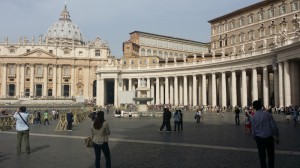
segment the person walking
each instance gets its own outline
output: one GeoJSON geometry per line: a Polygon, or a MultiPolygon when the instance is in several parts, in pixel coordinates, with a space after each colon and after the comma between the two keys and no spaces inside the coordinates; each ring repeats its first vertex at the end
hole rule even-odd
{"type": "Polygon", "coordinates": [[[256,142],[258,150],[261,168],[274,168],[274,159],[275,161],[274,152],[274,138],[277,145],[279,142],[279,133],[278,128],[272,116],[269,112],[265,112],[262,110],[262,106],[260,101],[257,100],[253,102],[253,107],[256,111],[252,119],[251,124],[252,131],[252,135],[256,142]],[[267,165],[266,158],[266,150],[267,152],[268,159],[268,163],[267,165]]]}
{"type": "Polygon", "coordinates": [[[170,121],[171,117],[171,113],[168,108],[164,108],[163,118],[163,122],[161,126],[159,131],[162,132],[163,129],[166,125],[167,131],[167,133],[171,132],[171,126],[170,121]]]}
{"type": "Polygon", "coordinates": [[[111,168],[111,161],[110,150],[108,144],[108,139],[109,141],[108,135],[110,135],[110,131],[108,122],[104,119],[104,112],[102,111],[98,111],[96,117],[96,118],[91,129],[92,134],[93,144],[95,155],[95,166],[96,168],[100,168],[101,150],[102,150],[106,159],[106,168],[111,168]]]}
{"type": "Polygon", "coordinates": [[[181,118],[179,110],[176,110],[173,116],[174,120],[174,131],[176,131],[176,127],[179,132],[180,130],[180,119],[181,121],[180,116],[181,118]]]}
{"type": "Polygon", "coordinates": [[[16,124],[17,138],[17,155],[20,155],[21,151],[22,140],[24,139],[24,142],[27,154],[30,154],[30,150],[29,135],[29,128],[28,121],[29,115],[26,111],[26,107],[25,106],[21,106],[17,111],[18,112],[15,112],[13,116],[16,120],[16,124]]]}
{"type": "Polygon", "coordinates": [[[179,110],[180,118],[179,126],[181,131],[183,131],[183,115],[182,110],[179,110]]]}
{"type": "Polygon", "coordinates": [[[72,131],[72,124],[74,120],[73,119],[73,114],[70,110],[67,114],[67,118],[66,116],[67,120],[67,124],[68,122],[67,129],[68,131],[72,131]]]}
{"type": "Polygon", "coordinates": [[[201,113],[201,110],[197,109],[196,114],[195,112],[195,117],[193,118],[195,118],[197,123],[200,123],[201,115],[202,111],[201,113]]]}
{"type": "Polygon", "coordinates": [[[47,109],[43,115],[44,115],[44,126],[46,123],[47,122],[49,126],[49,114],[47,109]]]}
{"type": "Polygon", "coordinates": [[[240,121],[239,116],[240,110],[238,106],[235,108],[235,123],[236,125],[240,125],[240,121]]]}

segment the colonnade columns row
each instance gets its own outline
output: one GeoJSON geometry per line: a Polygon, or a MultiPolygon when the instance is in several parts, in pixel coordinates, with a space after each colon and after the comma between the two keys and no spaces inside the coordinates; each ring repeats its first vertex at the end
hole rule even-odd
{"type": "Polygon", "coordinates": [[[216,103],[216,74],[214,73],[212,73],[212,89],[211,87],[212,91],[212,104],[211,104],[214,108],[217,104],[216,103]]]}
{"type": "Polygon", "coordinates": [[[118,104],[118,89],[119,91],[118,86],[118,78],[114,78],[114,93],[115,91],[114,96],[114,106],[116,106],[117,108],[118,104]]]}
{"type": "Polygon", "coordinates": [[[268,107],[269,105],[269,91],[268,87],[269,89],[269,85],[268,78],[269,80],[268,75],[268,71],[267,67],[263,67],[263,103],[265,107],[268,107]]]}
{"type": "Polygon", "coordinates": [[[43,71],[44,76],[43,74],[44,81],[43,92],[43,96],[47,96],[47,89],[48,85],[47,87],[48,81],[48,72],[47,74],[48,69],[47,64],[44,64],[43,68],[44,66],[44,71],[43,69],[44,73],[43,71]]]}
{"type": "Polygon", "coordinates": [[[226,87],[226,76],[225,72],[222,72],[222,106],[224,107],[225,106],[226,108],[227,102],[226,87]]]}
{"type": "Polygon", "coordinates": [[[175,106],[179,105],[178,100],[178,78],[176,75],[174,78],[174,105],[177,105],[175,106]]]}
{"type": "Polygon", "coordinates": [[[25,84],[24,80],[25,82],[25,64],[21,64],[20,71],[20,82],[19,80],[20,86],[20,91],[21,95],[19,96],[24,96],[25,87],[24,82],[25,84]]]}
{"type": "Polygon", "coordinates": [[[258,92],[257,77],[257,70],[258,69],[254,68],[252,70],[252,103],[254,100],[258,100],[258,92]]]}
{"type": "Polygon", "coordinates": [[[247,80],[246,71],[244,68],[242,71],[242,96],[241,94],[242,98],[242,105],[243,107],[247,106],[247,80]]]}
{"type": "Polygon", "coordinates": [[[53,95],[51,96],[57,97],[57,66],[55,65],[53,65],[53,89],[52,93],[53,95]]]}
{"type": "Polygon", "coordinates": [[[169,78],[167,77],[165,77],[165,104],[169,104],[170,103],[169,98],[169,78]]]}
{"type": "Polygon", "coordinates": [[[160,86],[159,77],[157,77],[156,80],[156,96],[155,101],[156,99],[155,103],[156,105],[160,104],[160,86]]]}
{"type": "Polygon", "coordinates": [[[291,104],[291,87],[290,89],[291,85],[290,80],[289,65],[289,63],[290,62],[286,61],[284,63],[284,94],[285,106],[290,106],[291,104]]]}
{"type": "Polygon", "coordinates": [[[203,74],[202,77],[202,105],[206,106],[207,104],[207,99],[206,84],[206,74],[203,74]]]}
{"type": "Polygon", "coordinates": [[[193,88],[192,91],[193,89],[192,95],[193,93],[193,106],[196,106],[197,104],[197,76],[195,75],[193,75],[193,88]]]}
{"type": "Polygon", "coordinates": [[[16,96],[19,97],[20,95],[20,64],[15,65],[17,66],[16,77],[16,96]]]}
{"type": "Polygon", "coordinates": [[[188,103],[188,91],[187,80],[187,76],[185,76],[187,75],[183,76],[183,87],[184,91],[183,89],[183,96],[184,94],[183,99],[183,105],[187,105],[188,103]]]}
{"type": "Polygon", "coordinates": [[[34,65],[30,65],[30,96],[33,97],[34,95],[33,96],[34,90],[34,65]]]}
{"type": "Polygon", "coordinates": [[[231,73],[231,86],[232,84],[231,89],[232,93],[231,94],[231,104],[234,108],[237,104],[237,99],[236,84],[236,73],[237,72],[233,71],[231,73]]]}

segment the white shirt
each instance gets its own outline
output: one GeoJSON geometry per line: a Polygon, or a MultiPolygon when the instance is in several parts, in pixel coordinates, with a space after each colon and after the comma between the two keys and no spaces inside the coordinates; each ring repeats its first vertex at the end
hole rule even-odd
{"type": "Polygon", "coordinates": [[[25,122],[24,121],[26,121],[28,123],[29,114],[25,112],[19,112],[19,115],[16,111],[13,117],[16,119],[16,130],[19,131],[24,131],[29,129],[29,128],[25,122]],[[23,122],[22,117],[24,120],[23,122]],[[22,118],[20,116],[21,114],[22,118]]]}

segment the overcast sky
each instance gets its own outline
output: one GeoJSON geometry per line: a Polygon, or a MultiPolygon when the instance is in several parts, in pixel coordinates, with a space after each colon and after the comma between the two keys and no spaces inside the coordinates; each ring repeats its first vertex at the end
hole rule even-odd
{"type": "Polygon", "coordinates": [[[0,11],[0,42],[8,35],[9,41],[17,42],[19,36],[38,37],[38,35],[44,35],[50,26],[54,23],[58,21],[60,14],[64,7],[65,2],[70,13],[72,22],[79,27],[86,41],[92,41],[98,36],[102,39],[108,42],[113,55],[119,58],[122,56],[122,43],[129,39],[129,33],[136,31],[140,31],[162,35],[170,36],[204,42],[210,42],[210,25],[207,21],[241,8],[258,2],[262,0],[1,0],[0,11]]]}

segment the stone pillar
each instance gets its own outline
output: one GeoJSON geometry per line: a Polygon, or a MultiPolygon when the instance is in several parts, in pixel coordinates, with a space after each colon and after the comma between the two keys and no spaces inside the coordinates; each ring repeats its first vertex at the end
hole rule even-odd
{"type": "Polygon", "coordinates": [[[203,74],[202,77],[202,105],[206,106],[207,104],[207,97],[206,82],[206,74],[203,74]]]}
{"type": "Polygon", "coordinates": [[[52,96],[56,98],[57,96],[57,66],[55,65],[53,65],[53,85],[52,96]]]}
{"type": "Polygon", "coordinates": [[[188,91],[187,80],[187,76],[185,76],[187,75],[183,76],[183,91],[184,89],[183,94],[184,95],[183,100],[184,100],[183,105],[188,105],[188,93],[187,89],[188,91]]]}
{"type": "Polygon", "coordinates": [[[269,105],[269,82],[268,71],[267,67],[263,67],[263,101],[264,107],[268,107],[269,105]]]}
{"type": "Polygon", "coordinates": [[[193,97],[193,104],[191,105],[196,106],[197,104],[197,76],[195,75],[193,75],[193,87],[192,91],[193,97]]]}
{"type": "Polygon", "coordinates": [[[151,102],[151,104],[154,104],[155,96],[154,98],[155,94],[155,89],[154,82],[153,78],[151,81],[151,78],[149,78],[151,82],[150,81],[151,87],[150,86],[151,90],[150,88],[151,92],[150,90],[151,94],[150,94],[153,99],[151,102]]]}
{"type": "Polygon", "coordinates": [[[279,94],[278,92],[279,100],[279,107],[284,107],[284,101],[283,96],[284,98],[283,89],[283,63],[278,63],[278,90],[279,94]]]}
{"type": "Polygon", "coordinates": [[[44,73],[43,77],[44,81],[43,91],[43,95],[44,97],[48,96],[47,92],[48,84],[48,66],[49,65],[45,64],[43,66],[43,75],[44,73]]]}
{"type": "Polygon", "coordinates": [[[165,104],[170,104],[169,97],[169,78],[167,77],[165,77],[165,104]]]}
{"type": "Polygon", "coordinates": [[[212,73],[212,85],[211,83],[212,89],[211,87],[212,91],[212,105],[211,103],[212,107],[214,107],[216,106],[217,99],[216,98],[216,74],[214,73],[212,73]]]}
{"type": "Polygon", "coordinates": [[[183,99],[184,98],[183,93],[184,95],[183,90],[183,78],[179,78],[179,104],[182,105],[184,104],[183,99]]]}
{"type": "Polygon", "coordinates": [[[33,97],[34,95],[34,91],[35,93],[34,88],[34,65],[32,65],[34,64],[30,65],[30,73],[31,71],[30,76],[30,97],[33,97]]]}
{"type": "Polygon", "coordinates": [[[3,68],[2,69],[2,77],[1,92],[1,97],[5,98],[6,96],[7,98],[7,64],[2,64],[3,68]]]}
{"type": "Polygon", "coordinates": [[[17,69],[16,70],[16,87],[15,85],[16,89],[16,97],[18,98],[20,95],[20,64],[16,64],[17,69]]]}
{"type": "Polygon", "coordinates": [[[225,106],[226,108],[227,104],[227,100],[226,102],[227,98],[226,91],[226,76],[225,72],[222,72],[222,86],[221,84],[222,88],[221,87],[222,91],[222,106],[224,107],[225,106]]]}
{"type": "Polygon", "coordinates": [[[170,85],[169,83],[170,89],[170,104],[173,105],[174,105],[174,81],[171,77],[170,80],[170,85]]]}
{"type": "Polygon", "coordinates": [[[57,97],[61,97],[62,95],[62,65],[58,65],[58,67],[57,72],[58,70],[57,75],[57,97]]]}
{"type": "Polygon", "coordinates": [[[156,105],[159,105],[160,103],[160,81],[158,76],[156,79],[156,100],[155,101],[156,105]]]}
{"type": "Polygon", "coordinates": [[[75,74],[76,70],[76,66],[74,65],[72,65],[71,68],[71,95],[70,93],[71,97],[73,96],[77,96],[76,93],[76,72],[75,74]]]}
{"type": "Polygon", "coordinates": [[[244,107],[248,105],[247,100],[247,78],[246,71],[244,68],[242,71],[242,96],[241,94],[242,98],[242,107],[244,107]]]}
{"type": "Polygon", "coordinates": [[[160,84],[160,104],[165,104],[164,101],[164,86],[162,81],[160,84]]]}
{"type": "Polygon", "coordinates": [[[231,80],[231,86],[232,84],[231,89],[232,93],[231,94],[232,98],[231,96],[231,104],[233,107],[237,106],[237,94],[236,90],[237,92],[236,83],[236,72],[234,71],[232,71],[231,78],[232,82],[231,80]]]}
{"type": "Polygon", "coordinates": [[[21,64],[20,71],[20,80],[19,78],[20,82],[19,80],[20,84],[20,97],[21,97],[25,96],[24,91],[25,93],[25,64],[21,64]]]}
{"type": "Polygon", "coordinates": [[[286,61],[284,63],[284,96],[285,106],[290,106],[291,104],[291,85],[290,76],[289,67],[289,63],[290,62],[286,61]]]}
{"type": "Polygon", "coordinates": [[[274,79],[274,95],[275,103],[275,107],[278,107],[279,105],[279,86],[278,77],[278,73],[277,68],[275,71],[274,69],[273,79],[274,77],[273,81],[274,79]]]}
{"type": "Polygon", "coordinates": [[[198,76],[198,104],[201,105],[202,103],[202,77],[200,76],[198,76]]]}
{"type": "Polygon", "coordinates": [[[252,70],[252,100],[251,105],[253,101],[258,100],[258,92],[257,77],[257,70],[258,69],[254,68],[252,70]]]}
{"type": "Polygon", "coordinates": [[[128,86],[129,84],[128,88],[128,91],[132,91],[132,78],[129,78],[128,81],[128,86]]]}
{"type": "Polygon", "coordinates": [[[118,78],[114,78],[114,106],[117,107],[118,107],[119,103],[118,102],[118,78]]]}
{"type": "Polygon", "coordinates": [[[174,105],[177,106],[178,106],[179,102],[178,104],[179,101],[178,100],[178,77],[176,76],[174,76],[174,105]]]}
{"type": "Polygon", "coordinates": [[[89,91],[92,87],[90,78],[92,78],[92,77],[90,73],[90,66],[86,65],[84,68],[84,74],[85,74],[83,82],[84,82],[84,86],[83,95],[86,99],[87,98],[89,97],[89,91]]]}
{"type": "MultiPolygon", "coordinates": [[[[150,82],[150,78],[147,78],[147,82],[146,87],[150,89],[151,89],[150,82]]],[[[151,95],[150,91],[147,91],[147,97],[151,97],[151,95]]],[[[150,102],[147,102],[147,104],[150,104],[150,102]]]]}
{"type": "Polygon", "coordinates": [[[97,78],[97,94],[96,99],[98,107],[104,107],[104,81],[100,76],[98,73],[97,78]]]}
{"type": "Polygon", "coordinates": [[[193,103],[193,99],[192,101],[193,97],[193,77],[191,76],[187,78],[188,80],[188,105],[192,105],[193,103]]]}

